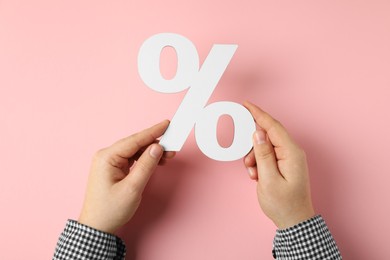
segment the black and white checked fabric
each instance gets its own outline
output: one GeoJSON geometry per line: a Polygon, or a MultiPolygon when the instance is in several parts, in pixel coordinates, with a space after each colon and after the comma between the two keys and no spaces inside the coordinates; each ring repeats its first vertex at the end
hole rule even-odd
{"type": "MultiPolygon", "coordinates": [[[[325,222],[320,215],[298,224],[296,226],[282,230],[277,230],[274,242],[274,247],[273,252],[274,258],[281,260],[327,260],[334,259],[338,260],[342,258],[335,242],[325,222]]],[[[79,223],[73,220],[68,220],[66,226],[59,239],[54,255],[53,260],[80,260],[78,259],[88,260],[92,259],[97,260],[124,260],[126,251],[124,243],[119,237],[106,233],[97,230],[79,223]]]]}
{"type": "Polygon", "coordinates": [[[342,259],[341,255],[333,237],[332,236],[325,222],[322,217],[319,215],[300,223],[290,228],[281,230],[277,230],[274,242],[274,247],[273,252],[274,258],[282,260],[303,260],[301,259],[319,260],[342,259]]]}
{"type": "Polygon", "coordinates": [[[53,260],[87,260],[91,259],[98,260],[123,260],[125,256],[125,246],[122,240],[114,235],[102,232],[72,220],[68,220],[67,224],[58,241],[53,258],[53,260]]]}

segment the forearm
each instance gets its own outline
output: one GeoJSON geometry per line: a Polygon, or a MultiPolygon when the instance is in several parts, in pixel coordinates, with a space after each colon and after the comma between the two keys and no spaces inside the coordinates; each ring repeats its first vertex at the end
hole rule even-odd
{"type": "Polygon", "coordinates": [[[53,258],[53,260],[78,259],[110,260],[123,260],[125,257],[125,245],[121,239],[111,234],[105,233],[87,226],[79,223],[73,220],[68,220],[67,224],[58,241],[53,258]]]}
{"type": "Polygon", "coordinates": [[[274,242],[273,254],[275,259],[286,260],[311,259],[309,260],[342,259],[341,255],[333,237],[332,236],[324,220],[319,215],[300,223],[293,227],[281,230],[277,230],[274,242]]]}

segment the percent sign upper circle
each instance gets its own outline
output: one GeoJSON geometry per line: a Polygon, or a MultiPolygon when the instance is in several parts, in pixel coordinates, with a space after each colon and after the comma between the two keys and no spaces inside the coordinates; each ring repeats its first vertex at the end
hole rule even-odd
{"type": "Polygon", "coordinates": [[[140,77],[148,87],[156,91],[164,93],[176,93],[189,88],[174,116],[168,128],[159,142],[166,151],[180,151],[193,127],[195,126],[195,136],[198,146],[203,153],[210,158],[221,161],[232,161],[243,157],[252,149],[252,135],[256,128],[255,123],[249,111],[237,103],[226,101],[213,103],[207,106],[206,104],[231,60],[238,46],[233,44],[214,44],[200,69],[199,67],[199,56],[195,46],[190,40],[178,34],[170,33],[161,33],[148,38],[140,48],[138,56],[138,68],[140,77]],[[219,145],[216,135],[218,119],[225,114],[232,117],[234,125],[234,136],[231,146],[226,148],[219,145]],[[166,79],[161,75],[160,66],[161,51],[168,46],[175,49],[177,56],[177,68],[176,75],[171,79],[166,79]]]}

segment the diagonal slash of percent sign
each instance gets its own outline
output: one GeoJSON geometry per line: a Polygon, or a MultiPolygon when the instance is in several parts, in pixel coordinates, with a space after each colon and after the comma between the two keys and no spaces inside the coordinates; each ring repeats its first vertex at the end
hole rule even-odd
{"type": "Polygon", "coordinates": [[[252,146],[251,136],[255,129],[255,124],[251,115],[244,107],[236,103],[226,101],[213,103],[207,106],[206,104],[231,60],[238,46],[233,44],[215,44],[210,51],[201,68],[199,70],[199,58],[196,48],[191,41],[181,35],[170,33],[161,33],[151,37],[144,42],[140,49],[138,57],[138,68],[140,76],[146,85],[156,91],[164,93],[174,93],[189,89],[171,121],[169,126],[160,141],[165,151],[180,151],[195,124],[195,137],[200,150],[209,157],[216,160],[227,161],[239,159],[249,152],[252,146]],[[165,79],[161,74],[159,64],[162,49],[168,46],[172,47],[176,50],[178,66],[175,77],[171,79],[165,79]],[[219,117],[226,114],[232,117],[234,124],[234,137],[231,146],[226,148],[219,145],[216,136],[217,125],[219,117]]]}

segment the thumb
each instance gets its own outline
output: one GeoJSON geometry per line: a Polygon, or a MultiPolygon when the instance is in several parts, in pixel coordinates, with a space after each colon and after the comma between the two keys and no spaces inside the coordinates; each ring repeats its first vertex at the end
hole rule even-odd
{"type": "Polygon", "coordinates": [[[259,181],[272,177],[280,176],[278,168],[276,161],[275,154],[273,146],[267,138],[265,131],[259,128],[253,135],[254,151],[257,167],[259,177],[259,181]]]}
{"type": "Polygon", "coordinates": [[[131,171],[126,178],[128,182],[131,182],[133,188],[137,190],[138,192],[142,192],[148,182],[150,177],[154,172],[163,154],[163,149],[161,145],[154,143],[149,146],[142,154],[137,161],[134,167],[131,171]]]}

